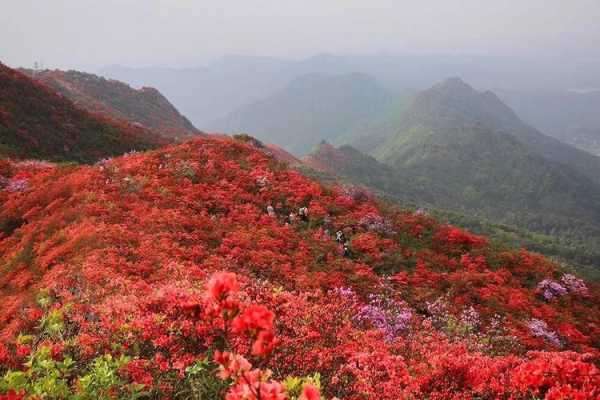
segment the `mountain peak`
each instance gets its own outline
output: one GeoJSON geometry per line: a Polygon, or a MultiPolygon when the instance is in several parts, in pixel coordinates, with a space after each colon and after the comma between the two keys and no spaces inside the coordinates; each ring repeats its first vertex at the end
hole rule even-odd
{"type": "Polygon", "coordinates": [[[448,93],[452,95],[471,96],[478,96],[482,94],[476,90],[471,86],[459,77],[449,77],[435,85],[430,89],[434,91],[448,93]]]}
{"type": "Polygon", "coordinates": [[[462,78],[458,77],[449,77],[445,79],[440,83],[442,86],[457,87],[464,87],[473,88],[465,82],[462,78]]]}

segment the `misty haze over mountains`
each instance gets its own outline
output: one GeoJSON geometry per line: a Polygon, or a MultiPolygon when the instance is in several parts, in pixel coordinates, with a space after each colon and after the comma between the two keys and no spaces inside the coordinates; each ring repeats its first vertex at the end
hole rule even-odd
{"type": "Polygon", "coordinates": [[[102,75],[127,82],[137,87],[148,85],[157,87],[164,94],[188,117],[199,127],[225,115],[243,105],[263,99],[284,87],[297,77],[308,74],[321,74],[332,75],[362,73],[374,78],[385,88],[393,92],[406,89],[424,89],[450,76],[458,76],[478,89],[497,89],[529,92],[548,91],[563,92],[577,87],[592,90],[600,88],[600,78],[597,72],[600,68],[600,60],[596,61],[565,63],[497,56],[432,54],[428,55],[409,54],[401,55],[384,54],[374,55],[333,55],[323,54],[297,61],[263,57],[227,56],[197,68],[136,68],[121,66],[105,67],[98,72],[102,75]]]}

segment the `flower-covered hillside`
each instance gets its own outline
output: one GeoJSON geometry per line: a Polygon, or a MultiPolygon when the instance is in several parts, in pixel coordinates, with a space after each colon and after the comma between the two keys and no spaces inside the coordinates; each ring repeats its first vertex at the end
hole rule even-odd
{"type": "Polygon", "coordinates": [[[78,108],[71,101],[25,75],[0,63],[0,157],[34,158],[61,161],[91,162],[105,157],[124,154],[132,150],[143,150],[165,145],[168,141],[157,134],[142,127],[120,120],[99,116],[78,108]]]}
{"type": "Polygon", "coordinates": [[[598,398],[600,315],[597,289],[559,270],[552,262],[533,254],[492,248],[485,239],[437,222],[422,213],[405,212],[386,207],[358,188],[327,188],[286,167],[250,141],[205,137],[180,145],[78,167],[32,162],[1,162],[0,219],[0,398],[63,398],[290,399],[531,399],[598,398]]]}
{"type": "Polygon", "coordinates": [[[124,120],[140,124],[149,129],[153,129],[159,134],[168,138],[181,138],[201,133],[157,90],[148,86],[137,90],[122,82],[106,79],[96,75],[77,71],[65,71],[55,70],[33,71],[24,70],[33,78],[73,101],[76,105],[93,113],[98,113],[116,119],[124,120]]]}

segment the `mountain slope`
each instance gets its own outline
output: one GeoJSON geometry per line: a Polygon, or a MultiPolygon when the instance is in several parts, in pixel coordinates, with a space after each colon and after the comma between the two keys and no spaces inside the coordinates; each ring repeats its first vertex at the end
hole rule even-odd
{"type": "Polygon", "coordinates": [[[426,203],[440,208],[468,213],[478,213],[492,219],[541,232],[571,232],[576,224],[581,238],[587,235],[600,236],[600,187],[582,175],[561,165],[550,162],[530,152],[519,142],[510,136],[492,132],[481,126],[465,126],[461,128],[439,132],[416,128],[410,129],[400,145],[387,147],[389,164],[385,165],[347,146],[337,149],[327,145],[321,145],[304,160],[315,169],[353,178],[358,182],[378,189],[413,203],[426,203]]]}
{"type": "Polygon", "coordinates": [[[178,138],[200,133],[185,117],[181,115],[169,101],[157,89],[146,87],[136,90],[124,83],[118,81],[105,79],[96,75],[75,71],[45,70],[43,71],[25,71],[33,78],[52,88],[62,95],[73,101],[76,105],[93,113],[97,113],[117,119],[123,119],[133,123],[138,123],[168,138],[178,138]]]}
{"type": "Polygon", "coordinates": [[[403,115],[410,106],[415,93],[410,90],[404,90],[394,93],[392,100],[389,105],[383,107],[379,114],[368,120],[362,121],[352,127],[341,136],[331,142],[336,145],[348,145],[365,153],[370,153],[385,142],[391,136],[397,132],[397,128],[402,120],[403,115]]]}
{"type": "Polygon", "coordinates": [[[392,97],[371,78],[360,73],[339,76],[307,75],[295,80],[282,90],[263,100],[244,106],[209,125],[211,129],[223,131],[230,133],[247,132],[266,142],[274,143],[297,155],[305,154],[322,139],[332,139],[344,134],[359,122],[369,120],[380,113],[382,109],[391,101],[392,97]]]}
{"type": "Polygon", "coordinates": [[[427,130],[441,131],[452,129],[460,129],[466,125],[480,125],[491,131],[505,133],[513,136],[531,151],[548,160],[563,164],[585,175],[590,179],[600,183],[600,158],[565,144],[556,139],[546,136],[522,122],[512,110],[499,100],[497,96],[490,91],[479,93],[458,78],[451,78],[417,95],[410,109],[406,112],[398,129],[399,133],[391,138],[374,153],[378,158],[387,162],[393,162],[394,155],[390,147],[399,147],[404,139],[405,132],[419,125],[427,130]]]}
{"type": "Polygon", "coordinates": [[[121,154],[134,150],[144,150],[166,144],[167,140],[148,130],[128,123],[94,115],[75,106],[72,102],[21,73],[0,64],[0,155],[23,158],[42,158],[47,160],[89,162],[102,158],[121,154]]]}
{"type": "Polygon", "coordinates": [[[597,111],[600,107],[600,91],[583,92],[567,91],[549,91],[527,92],[500,90],[498,94],[502,100],[515,110],[521,118],[544,133],[571,145],[600,157],[600,115],[597,111]]]}
{"type": "Polygon", "coordinates": [[[114,159],[92,166],[55,166],[46,164],[2,162],[0,175],[11,184],[0,190],[0,365],[0,396],[16,400],[28,395],[51,398],[185,398],[291,400],[344,398],[369,400],[478,398],[482,399],[546,397],[558,393],[565,398],[596,398],[599,386],[600,312],[599,289],[563,272],[551,261],[525,251],[512,251],[489,245],[486,239],[411,212],[387,208],[359,189],[348,187],[324,187],[277,162],[251,141],[202,137],[176,146],[114,159]],[[309,207],[308,221],[291,220],[286,216],[302,207],[309,207]],[[333,232],[343,230],[350,250],[344,253],[333,232]],[[15,191],[14,181],[27,181],[15,191]]]}

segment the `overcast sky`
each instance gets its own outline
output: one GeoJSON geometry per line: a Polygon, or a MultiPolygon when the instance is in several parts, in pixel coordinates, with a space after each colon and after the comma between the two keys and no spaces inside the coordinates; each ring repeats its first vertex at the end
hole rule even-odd
{"type": "Polygon", "coordinates": [[[42,60],[46,67],[91,69],[110,64],[180,66],[193,66],[225,54],[260,55],[291,58],[301,58],[320,53],[423,52],[509,54],[556,57],[600,58],[600,0],[293,0],[1,0],[0,27],[0,61],[12,66],[32,66],[35,60],[42,60]]]}

